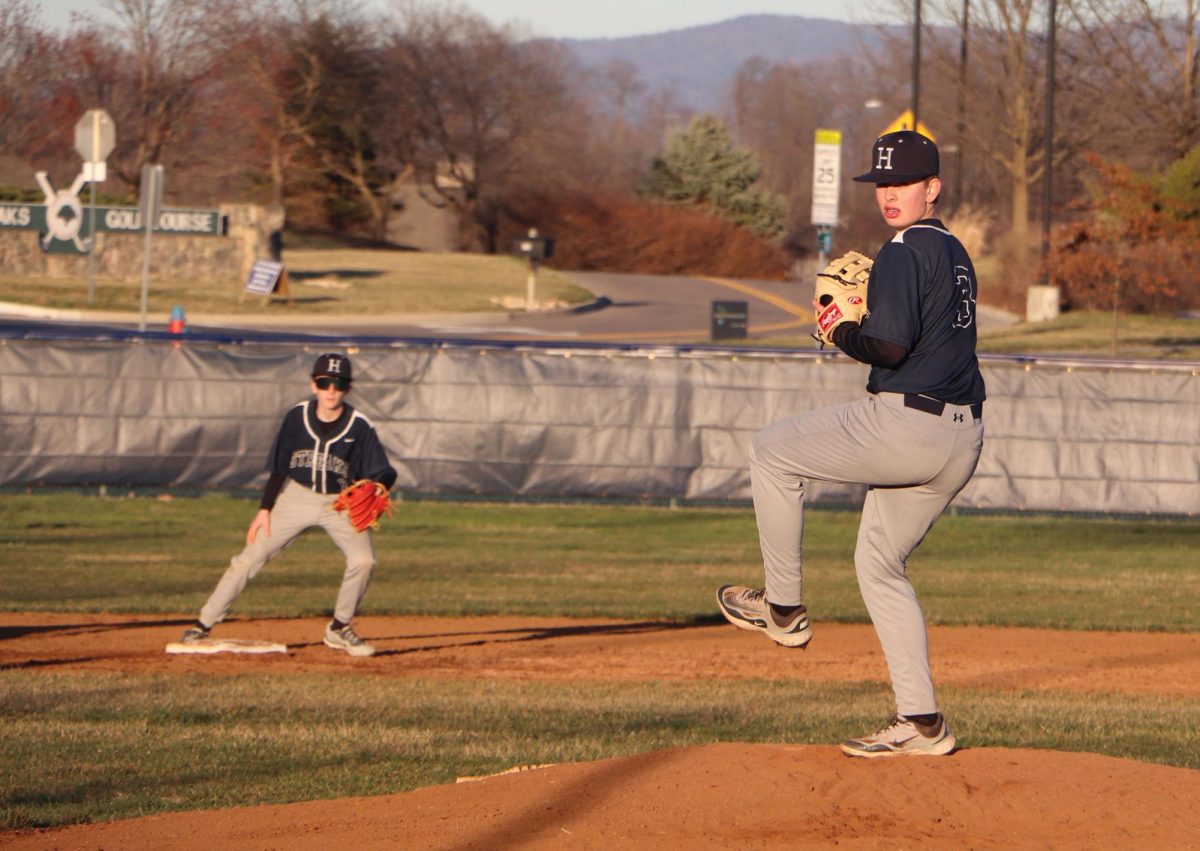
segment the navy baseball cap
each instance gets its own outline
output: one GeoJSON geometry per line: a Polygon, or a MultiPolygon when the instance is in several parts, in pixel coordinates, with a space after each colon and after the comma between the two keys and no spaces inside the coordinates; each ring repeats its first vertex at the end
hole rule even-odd
{"type": "Polygon", "coordinates": [[[324,376],[341,377],[347,380],[352,380],[352,366],[349,356],[335,353],[328,353],[319,355],[313,366],[312,373],[313,378],[324,376]]]}
{"type": "Polygon", "coordinates": [[[881,184],[902,184],[911,183],[939,174],[940,166],[938,148],[932,140],[912,130],[903,130],[879,136],[872,148],[872,168],[867,173],[854,177],[854,181],[881,184]]]}

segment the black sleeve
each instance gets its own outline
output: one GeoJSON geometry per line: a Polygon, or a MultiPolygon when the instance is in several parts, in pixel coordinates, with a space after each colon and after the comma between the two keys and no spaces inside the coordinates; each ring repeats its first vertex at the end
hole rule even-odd
{"type": "Polygon", "coordinates": [[[398,473],[392,466],[374,428],[368,425],[361,437],[356,450],[358,457],[356,478],[368,478],[381,484],[390,491],[398,478],[398,473]]]}
{"type": "Polygon", "coordinates": [[[287,478],[286,474],[280,473],[272,473],[269,477],[264,489],[264,493],[260,502],[260,508],[270,510],[272,510],[279,494],[287,478]]]}
{"type": "Polygon", "coordinates": [[[900,365],[907,356],[908,351],[898,344],[865,335],[860,325],[850,322],[845,322],[835,328],[832,336],[834,343],[845,353],[856,360],[870,365],[893,369],[900,365]]]}

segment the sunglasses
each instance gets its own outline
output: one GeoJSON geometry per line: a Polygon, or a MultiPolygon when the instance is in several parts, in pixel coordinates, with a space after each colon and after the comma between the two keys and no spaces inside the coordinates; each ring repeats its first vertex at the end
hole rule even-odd
{"type": "Polygon", "coordinates": [[[314,379],[316,387],[321,390],[326,390],[332,388],[344,392],[350,390],[351,382],[349,379],[342,377],[321,376],[314,379]]]}

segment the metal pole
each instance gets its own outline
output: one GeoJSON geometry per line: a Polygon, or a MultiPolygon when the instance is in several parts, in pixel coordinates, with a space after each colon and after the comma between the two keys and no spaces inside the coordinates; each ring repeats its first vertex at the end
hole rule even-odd
{"type": "Polygon", "coordinates": [[[97,162],[100,158],[98,154],[101,117],[100,111],[92,110],[92,123],[90,167],[92,171],[90,185],[89,238],[88,263],[88,301],[89,307],[94,306],[95,296],[94,264],[95,246],[95,222],[97,162]]]}
{"type": "Polygon", "coordinates": [[[955,155],[955,185],[953,195],[953,204],[956,210],[963,202],[963,152],[965,125],[965,94],[968,66],[969,0],[963,0],[963,9],[961,26],[960,51],[958,74],[958,111],[956,131],[957,135],[957,149],[955,155]]]}
{"type": "Polygon", "coordinates": [[[921,29],[921,0],[915,0],[915,9],[912,66],[912,88],[911,101],[913,120],[913,130],[917,131],[919,127],[920,72],[920,61],[921,51],[920,47],[921,29]]]}
{"type": "Polygon", "coordinates": [[[156,196],[158,189],[158,172],[156,167],[145,165],[142,170],[142,184],[140,188],[140,210],[145,232],[140,311],[140,321],[139,330],[145,331],[147,322],[148,292],[148,284],[150,268],[152,230],[157,212],[156,196]]]}
{"type": "Polygon", "coordinates": [[[1051,281],[1048,262],[1053,178],[1052,174],[1054,123],[1055,53],[1056,14],[1056,0],[1049,0],[1047,31],[1047,67],[1043,189],[1042,216],[1042,241],[1041,252],[1043,273],[1042,278],[1043,285],[1049,285],[1051,281]]]}
{"type": "Polygon", "coordinates": [[[88,259],[88,301],[89,307],[94,306],[95,300],[95,267],[96,231],[95,222],[96,198],[95,163],[92,164],[93,171],[90,189],[89,234],[88,259]]]}
{"type": "Polygon", "coordinates": [[[145,331],[147,323],[148,283],[150,267],[152,225],[150,221],[151,216],[147,215],[145,226],[144,253],[140,302],[140,318],[139,331],[145,331]]]}
{"type": "Polygon", "coordinates": [[[536,301],[536,260],[531,257],[529,261],[529,267],[526,285],[526,311],[531,312],[535,311],[536,301]]]}

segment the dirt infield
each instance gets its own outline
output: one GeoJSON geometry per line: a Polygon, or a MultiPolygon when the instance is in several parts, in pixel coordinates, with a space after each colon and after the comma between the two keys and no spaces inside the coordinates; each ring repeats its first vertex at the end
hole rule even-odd
{"type": "MultiPolygon", "coordinates": [[[[832,747],[725,743],[580,764],[557,765],[382,797],[167,815],[33,833],[0,834],[0,846],[16,848],[167,848],[352,846],[378,848],[935,848],[1200,848],[1200,772],[1092,755],[969,747],[945,759],[851,760],[832,747]]],[[[285,642],[288,654],[197,656],[166,655],[163,646],[177,638],[187,620],[117,616],[0,614],[0,669],[81,670],[171,673],[319,672],[382,677],[470,677],[540,681],[704,679],[759,676],[764,652],[772,654],[772,677],[847,682],[886,681],[883,660],[869,626],[821,625],[811,648],[803,653],[765,647],[762,637],[724,627],[537,618],[361,618],[356,625],[382,651],[371,659],[351,659],[321,646],[322,620],[247,620],[221,626],[221,636],[285,642]]],[[[933,628],[930,634],[936,677],[941,685],[1004,690],[1026,689],[1200,697],[1200,635],[1054,632],[1021,629],[933,628]]]]}

